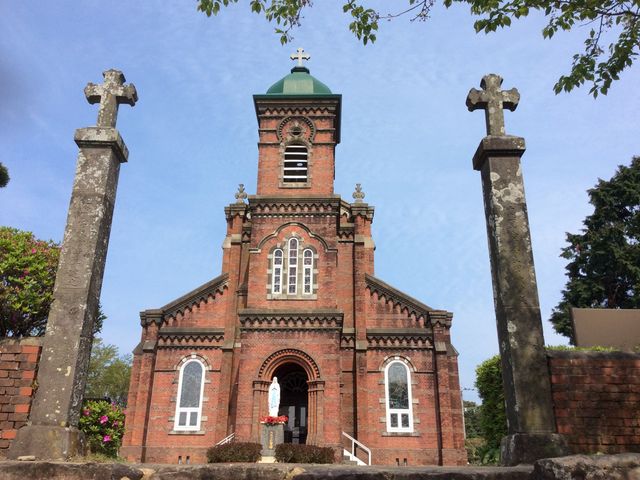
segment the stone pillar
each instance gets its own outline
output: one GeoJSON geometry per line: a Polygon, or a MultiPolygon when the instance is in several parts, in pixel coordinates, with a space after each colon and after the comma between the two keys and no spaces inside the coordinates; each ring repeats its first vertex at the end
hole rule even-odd
{"type": "Polygon", "coordinates": [[[260,420],[263,416],[263,412],[265,411],[268,404],[268,389],[272,382],[265,380],[254,380],[253,385],[253,407],[251,429],[251,441],[256,443],[260,441],[261,431],[261,427],[260,420]]]}
{"type": "Polygon", "coordinates": [[[121,72],[110,70],[104,73],[105,83],[97,86],[90,83],[84,91],[90,103],[101,101],[97,126],[76,130],[75,140],[80,149],[71,199],[54,290],[54,299],[49,313],[36,392],[28,425],[20,429],[8,456],[14,458],[23,455],[34,455],[40,459],[65,459],[84,452],[84,437],[77,428],[92,343],[94,322],[97,315],[118,179],[120,164],[127,161],[128,151],[115,126],[118,103],[136,104],[137,96],[134,85],[124,85],[125,79],[121,72]]]}
{"type": "Polygon", "coordinates": [[[563,437],[555,433],[555,424],[535,273],[520,159],[525,150],[524,138],[506,135],[504,127],[503,108],[515,109],[520,98],[516,89],[501,91],[502,78],[492,74],[484,77],[481,84],[482,91],[472,89],[467,99],[467,105],[470,110],[485,108],[488,135],[481,142],[473,158],[473,168],[481,172],[499,344],[500,348],[508,427],[508,436],[503,439],[501,449],[501,462],[506,465],[529,463],[541,458],[566,454],[567,447],[563,437]]]}

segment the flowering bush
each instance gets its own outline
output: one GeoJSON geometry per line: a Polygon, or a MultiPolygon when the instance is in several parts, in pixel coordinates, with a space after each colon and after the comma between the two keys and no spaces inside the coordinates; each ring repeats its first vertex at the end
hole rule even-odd
{"type": "Polygon", "coordinates": [[[263,417],[260,421],[262,424],[273,425],[280,424],[284,424],[288,422],[288,417],[285,415],[281,416],[267,416],[263,417]]]}
{"type": "Polygon", "coordinates": [[[117,457],[119,447],[121,446],[122,438],[124,434],[124,425],[125,417],[123,409],[116,405],[103,400],[96,401],[88,401],[84,403],[79,422],[79,429],[85,433],[89,447],[92,453],[96,453],[103,454],[110,457],[117,457]]]}

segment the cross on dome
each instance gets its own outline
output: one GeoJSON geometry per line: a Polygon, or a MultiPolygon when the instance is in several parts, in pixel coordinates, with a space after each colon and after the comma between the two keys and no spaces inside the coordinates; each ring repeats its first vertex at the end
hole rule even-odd
{"type": "Polygon", "coordinates": [[[303,67],[303,60],[308,60],[311,58],[309,54],[303,51],[305,50],[301,47],[297,49],[297,53],[291,54],[290,57],[291,60],[296,60],[298,61],[298,65],[299,67],[303,67]]]}

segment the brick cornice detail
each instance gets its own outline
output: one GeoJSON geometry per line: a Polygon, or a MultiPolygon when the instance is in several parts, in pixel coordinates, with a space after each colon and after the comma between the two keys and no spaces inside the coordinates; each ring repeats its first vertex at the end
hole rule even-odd
{"type": "Polygon", "coordinates": [[[144,327],[154,322],[159,325],[169,318],[174,317],[179,313],[184,314],[185,310],[190,310],[194,307],[207,302],[211,299],[215,299],[219,295],[223,294],[224,290],[228,287],[228,274],[225,273],[202,285],[190,292],[169,303],[160,309],[147,310],[140,313],[141,325],[144,327]]]}
{"type": "Polygon", "coordinates": [[[366,333],[367,337],[368,348],[379,349],[394,349],[401,348],[416,349],[433,348],[433,341],[431,333],[425,329],[367,329],[366,333]]]}
{"type": "Polygon", "coordinates": [[[249,210],[254,217],[263,217],[267,216],[271,217],[294,216],[338,216],[340,209],[340,197],[283,197],[249,196],[249,210]]]}
{"type": "Polygon", "coordinates": [[[276,311],[254,310],[247,309],[239,311],[241,329],[245,331],[256,330],[328,330],[342,331],[343,313],[336,310],[285,311],[276,311]]]}
{"type": "Polygon", "coordinates": [[[376,293],[378,298],[382,298],[393,303],[394,307],[397,306],[406,311],[408,316],[415,315],[416,319],[424,318],[425,324],[429,323],[433,325],[437,323],[449,329],[453,313],[441,310],[436,310],[378,279],[368,274],[365,274],[366,289],[368,288],[371,294],[376,293]]]}
{"type": "Polygon", "coordinates": [[[177,348],[195,346],[199,348],[220,348],[224,337],[224,330],[220,328],[196,327],[164,327],[159,331],[158,346],[160,348],[164,347],[177,348]]]}

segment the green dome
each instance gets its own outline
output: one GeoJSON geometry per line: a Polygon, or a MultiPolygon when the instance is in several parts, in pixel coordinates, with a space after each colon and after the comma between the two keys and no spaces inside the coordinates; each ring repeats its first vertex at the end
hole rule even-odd
{"type": "Polygon", "coordinates": [[[286,76],[271,86],[267,91],[267,95],[324,95],[332,93],[330,89],[324,84],[311,75],[309,70],[305,67],[297,66],[292,69],[290,74],[286,76]]]}

